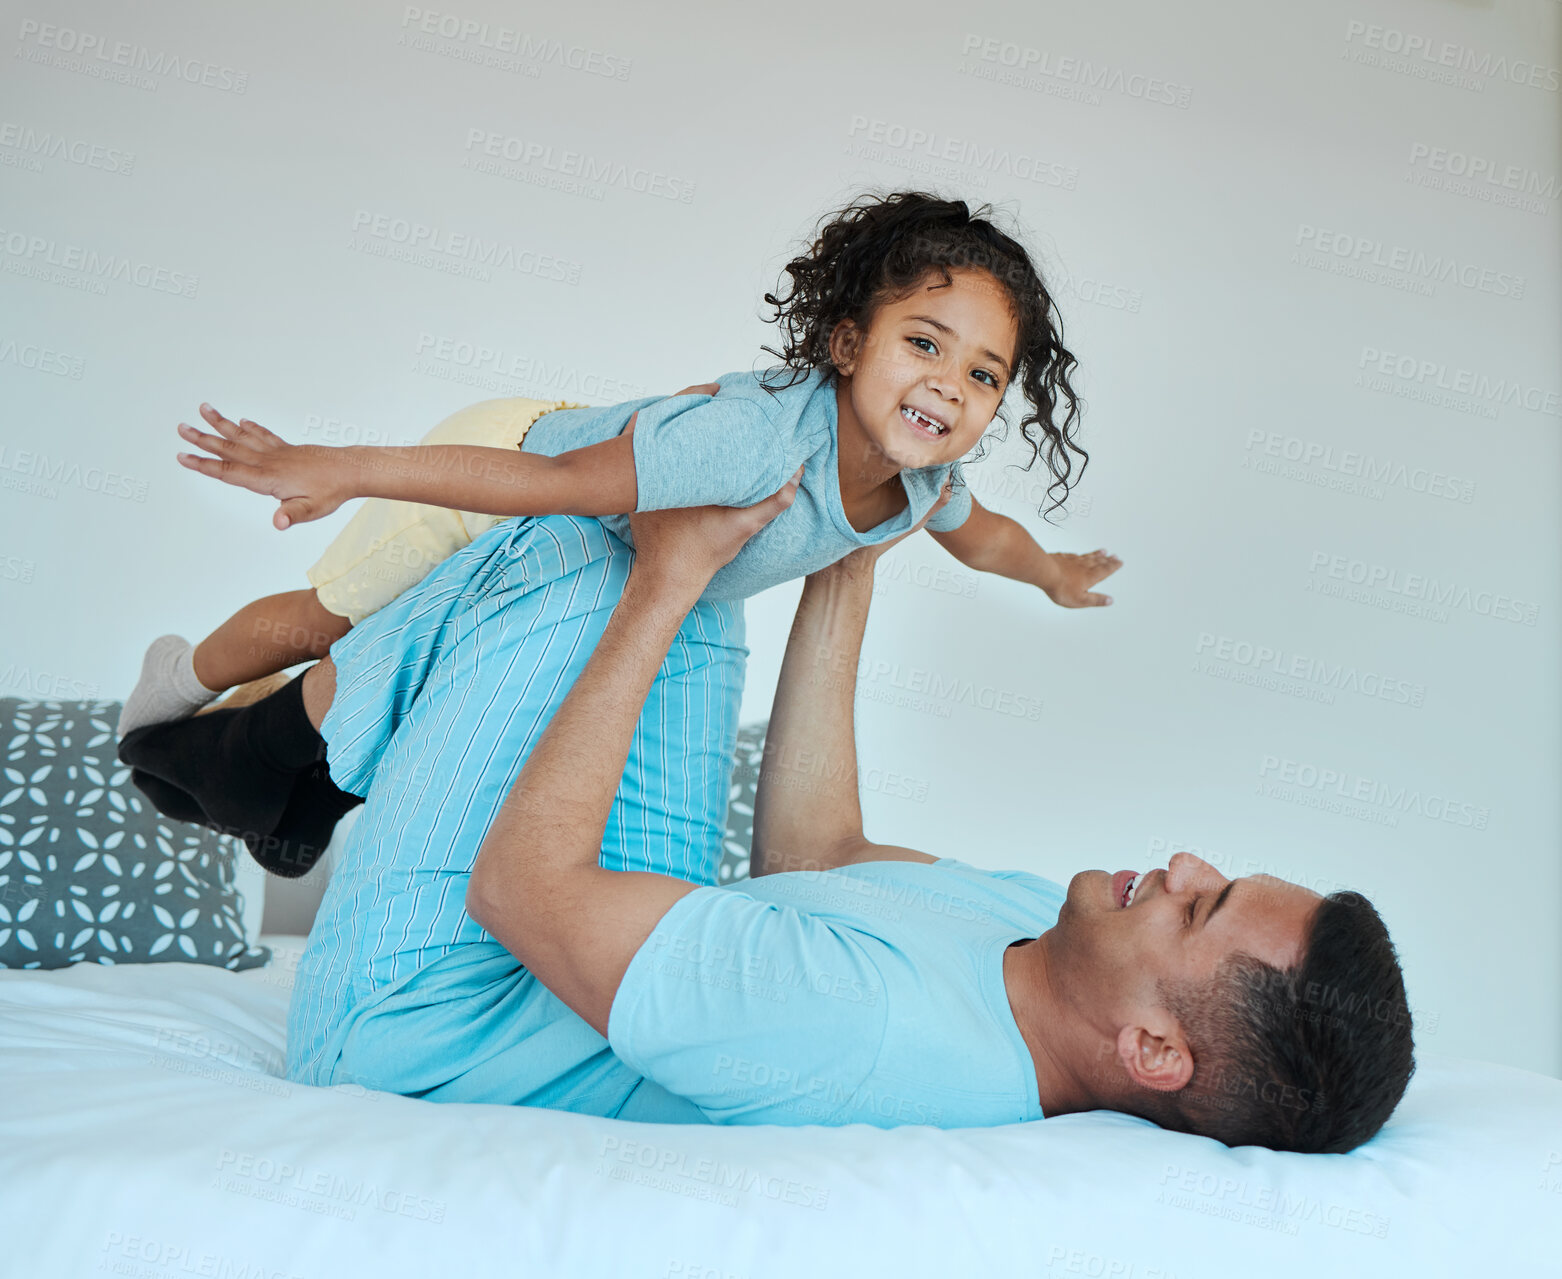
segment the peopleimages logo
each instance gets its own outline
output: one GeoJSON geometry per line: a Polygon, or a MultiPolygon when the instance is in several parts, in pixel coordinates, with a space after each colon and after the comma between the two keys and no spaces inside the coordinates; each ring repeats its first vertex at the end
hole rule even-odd
{"type": "Polygon", "coordinates": [[[1479,183],[1488,188],[1500,188],[1507,191],[1554,201],[1562,191],[1562,183],[1555,174],[1547,175],[1536,169],[1499,161],[1488,156],[1482,156],[1418,141],[1411,144],[1409,162],[1409,176],[1419,178],[1421,185],[1441,186],[1464,193],[1471,184],[1479,183]]]}
{"type": "Polygon", "coordinates": [[[608,159],[536,139],[504,134],[478,127],[467,129],[462,167],[507,177],[507,166],[532,167],[556,177],[623,190],[686,204],[692,202],[696,188],[694,181],[657,170],[608,159]]]}
{"type": "Polygon", "coordinates": [[[1020,76],[1039,76],[1060,81],[1087,89],[1115,93],[1144,101],[1186,108],[1190,105],[1192,90],[1190,86],[1072,55],[1059,55],[1047,50],[968,32],[962,42],[962,56],[996,67],[1007,69],[1020,76]]]}
{"type": "Polygon", "coordinates": [[[25,342],[19,343],[15,338],[0,338],[0,364],[8,363],[32,371],[78,380],[82,378],[84,370],[84,357],[61,352],[32,343],[25,342]]]}
{"type": "MultiPolygon", "coordinates": [[[[0,689],[43,700],[55,700],[94,701],[99,699],[100,689],[96,683],[17,665],[13,663],[0,671],[0,689]]],[[[10,781],[15,782],[20,775],[13,768],[7,773],[10,781]]]]}
{"type": "MultiPolygon", "coordinates": [[[[925,702],[934,707],[958,704],[1033,721],[1040,719],[1043,703],[1039,698],[989,685],[979,684],[963,676],[946,676],[935,670],[863,655],[858,668],[858,685],[864,696],[874,700],[886,700],[874,695],[867,685],[876,684],[899,691],[913,700],[903,703],[922,709],[925,702]]],[[[940,715],[948,716],[946,708],[940,715]]]]}
{"type": "Polygon", "coordinates": [[[13,149],[33,158],[62,160],[79,166],[100,169],[110,174],[129,175],[134,168],[135,154],[104,144],[71,137],[50,131],[42,131],[13,122],[0,123],[0,148],[13,149]]]}
{"type": "Polygon", "coordinates": [[[651,392],[642,384],[582,369],[568,364],[478,341],[419,331],[415,347],[416,362],[413,367],[429,372],[424,365],[431,361],[523,383],[538,393],[538,398],[574,401],[597,400],[611,404],[647,397],[651,392]]]}
{"type": "Polygon", "coordinates": [[[547,64],[604,78],[628,80],[633,61],[604,51],[507,27],[491,27],[489,23],[449,13],[405,6],[403,10],[401,43],[409,45],[417,34],[435,36],[492,56],[511,55],[533,62],[547,64]]]}
{"type": "Polygon", "coordinates": [[[6,270],[14,274],[33,275],[52,281],[53,277],[61,274],[101,288],[104,281],[115,281],[190,298],[196,297],[199,277],[157,264],[111,253],[100,253],[96,250],[11,228],[0,228],[0,259],[6,270]]]}
{"type": "Polygon", "coordinates": [[[1410,787],[1355,774],[1348,769],[1328,767],[1272,755],[1264,755],[1259,770],[1259,793],[1312,807],[1328,808],[1332,805],[1370,805],[1394,817],[1408,812],[1431,820],[1483,831],[1487,828],[1491,812],[1487,807],[1410,787]]]}
{"type": "Polygon", "coordinates": [[[485,280],[491,279],[490,270],[507,270],[522,275],[574,284],[579,284],[582,264],[467,232],[423,224],[415,220],[358,209],[353,215],[350,249],[485,280]]]}
{"type": "Polygon", "coordinates": [[[148,481],[62,456],[0,444],[0,487],[32,492],[51,498],[58,497],[58,486],[74,487],[105,496],[145,503],[148,495],[148,481]]]}
{"type": "Polygon", "coordinates": [[[1551,416],[1562,416],[1562,392],[1512,378],[1498,377],[1419,356],[1367,346],[1359,354],[1357,384],[1372,389],[1437,402],[1453,396],[1451,407],[1457,407],[1460,396],[1483,404],[1492,412],[1501,407],[1515,407],[1551,416]]]}
{"type": "Polygon", "coordinates": [[[1427,284],[1449,283],[1502,297],[1521,299],[1526,291],[1523,275],[1499,271],[1462,259],[1451,253],[1432,254],[1403,245],[1387,244],[1373,238],[1303,223],[1298,226],[1295,243],[1298,250],[1320,254],[1328,260],[1357,267],[1400,273],[1427,284]]]}
{"type": "Polygon", "coordinates": [[[1530,626],[1535,625],[1538,617],[1538,604],[1517,599],[1485,588],[1477,589],[1456,581],[1448,581],[1420,573],[1406,573],[1395,567],[1322,551],[1314,551],[1309,564],[1309,589],[1319,594],[1356,598],[1346,591],[1329,589],[1334,586],[1353,588],[1364,594],[1381,592],[1384,598],[1391,596],[1441,609],[1450,608],[1530,626]]]}
{"type": "Polygon", "coordinates": [[[1319,686],[1328,690],[1357,693],[1365,697],[1418,707],[1425,703],[1425,685],[1347,664],[1287,650],[1283,648],[1201,631],[1195,645],[1195,655],[1207,659],[1204,673],[1221,674],[1229,667],[1319,686]]]}
{"type": "MultiPolygon", "coordinates": [[[[111,40],[99,34],[24,18],[17,36],[23,47],[16,51],[20,57],[26,48],[32,55],[48,49],[54,65],[111,79],[143,72],[156,76],[167,76],[193,84],[242,94],[246,91],[249,73],[202,59],[179,55],[122,40],[111,40]]],[[[158,82],[150,81],[148,86],[155,88],[158,82]]]]}
{"type": "Polygon", "coordinates": [[[1556,93],[1562,80],[1560,69],[1523,58],[1514,58],[1390,27],[1352,20],[1347,23],[1346,42],[1457,71],[1496,79],[1556,93]]]}
{"type": "Polygon", "coordinates": [[[985,141],[940,134],[936,131],[854,114],[847,134],[852,139],[931,160],[1072,191],[1078,186],[1078,168],[1059,161],[1021,151],[1016,151],[985,141]]]}
{"type": "MultiPolygon", "coordinates": [[[[1250,455],[1257,451],[1272,459],[1304,468],[1311,467],[1338,475],[1343,483],[1361,481],[1363,486],[1399,487],[1406,491],[1465,504],[1473,502],[1477,483],[1472,479],[1451,475],[1423,466],[1412,466],[1400,459],[1386,458],[1299,437],[1261,429],[1252,429],[1247,434],[1245,452],[1250,455]]],[[[1244,456],[1243,465],[1249,469],[1264,471],[1263,459],[1244,456]]],[[[1381,496],[1381,491],[1363,487],[1368,496],[1381,496]]]]}

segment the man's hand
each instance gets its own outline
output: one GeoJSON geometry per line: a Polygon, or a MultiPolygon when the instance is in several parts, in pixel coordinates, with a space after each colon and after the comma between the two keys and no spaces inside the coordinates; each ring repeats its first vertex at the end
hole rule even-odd
{"type": "Polygon", "coordinates": [[[1122,566],[1122,560],[1101,548],[1086,554],[1054,552],[1050,556],[1056,571],[1043,589],[1053,602],[1064,607],[1074,608],[1110,605],[1113,601],[1109,595],[1093,592],[1091,588],[1122,566]]]}
{"type": "Polygon", "coordinates": [[[200,407],[201,416],[218,434],[207,434],[181,422],[177,429],[182,438],[215,456],[180,453],[177,460],[188,469],[232,485],[279,499],[279,506],[273,517],[274,527],[283,531],[293,523],[313,521],[333,512],[351,496],[341,482],[339,451],[328,447],[291,445],[261,425],[244,418],[235,424],[205,402],[200,407]]]}

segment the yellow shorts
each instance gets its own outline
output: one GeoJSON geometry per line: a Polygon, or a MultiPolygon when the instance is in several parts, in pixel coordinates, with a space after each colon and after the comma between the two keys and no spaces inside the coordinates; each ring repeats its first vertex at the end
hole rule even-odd
{"type": "MultiPolygon", "coordinates": [[[[506,517],[447,509],[414,502],[369,498],[307,574],[323,607],[355,625],[428,575],[434,566],[506,517]]],[[[522,397],[492,399],[468,406],[447,417],[422,438],[421,444],[463,444],[517,448],[536,419],[556,409],[589,407],[565,401],[544,401],[522,397]]]]}

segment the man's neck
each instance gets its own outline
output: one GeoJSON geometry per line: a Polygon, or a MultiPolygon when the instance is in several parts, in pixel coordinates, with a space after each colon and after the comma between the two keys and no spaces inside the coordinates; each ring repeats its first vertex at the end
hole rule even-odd
{"type": "Polygon", "coordinates": [[[1040,1105],[1046,1117],[1100,1108],[1105,1104],[1073,1065],[1082,1051],[1093,1058],[1097,1050],[1073,1042],[1069,1033],[1075,1023],[1069,1011],[1052,987],[1047,943],[1043,937],[1013,944],[1005,951],[1003,963],[1004,982],[1016,1024],[1030,1052],[1036,1076],[1040,1105]]]}

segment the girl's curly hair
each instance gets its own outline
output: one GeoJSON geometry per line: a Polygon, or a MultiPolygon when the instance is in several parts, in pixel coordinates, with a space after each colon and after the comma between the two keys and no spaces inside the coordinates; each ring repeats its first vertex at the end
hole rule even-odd
{"type": "MultiPolygon", "coordinates": [[[[964,201],[942,199],[921,191],[863,195],[845,208],[820,219],[822,226],[808,251],[784,267],[792,286],[786,297],[764,294],[784,337],[784,349],[760,348],[784,362],[774,373],[791,370],[788,387],[823,365],[838,379],[829,352],[830,337],[839,322],[848,318],[864,333],[879,307],[907,296],[933,271],[949,282],[951,269],[985,270],[1003,288],[1019,324],[1014,373],[1032,410],[1020,422],[1020,432],[1034,452],[1023,468],[1028,471],[1041,457],[1053,477],[1046,494],[1062,491],[1043,512],[1044,518],[1066,501],[1075,467],[1069,453],[1078,454],[1080,476],[1090,456],[1073,438],[1082,406],[1068,380],[1078,361],[1062,344],[1062,321],[1053,300],[1025,249],[984,217],[993,210],[985,203],[973,215],[964,201]]],[[[975,457],[985,454],[985,437],[975,457]]]]}

